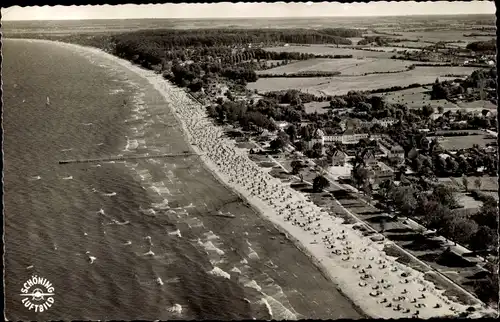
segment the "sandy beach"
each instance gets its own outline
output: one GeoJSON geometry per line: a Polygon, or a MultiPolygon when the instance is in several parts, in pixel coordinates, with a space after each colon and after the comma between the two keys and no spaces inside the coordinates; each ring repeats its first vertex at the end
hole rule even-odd
{"type": "MultiPolygon", "coordinates": [[[[306,200],[305,196],[265,172],[249,159],[244,150],[238,149],[232,141],[224,136],[223,130],[217,127],[207,118],[204,107],[190,98],[183,89],[177,88],[153,72],[141,68],[97,49],[68,44],[56,43],[60,46],[71,47],[105,56],[148,80],[165,99],[175,114],[193,151],[197,152],[209,170],[223,183],[247,201],[261,214],[296,242],[297,246],[309,254],[314,261],[339,289],[368,315],[375,318],[391,318],[414,317],[423,318],[452,316],[464,311],[468,308],[447,298],[429,282],[424,280],[423,274],[397,262],[383,252],[384,242],[375,242],[364,236],[351,225],[343,224],[341,219],[306,200]]],[[[475,312],[480,312],[481,308],[477,307],[475,312]]]]}

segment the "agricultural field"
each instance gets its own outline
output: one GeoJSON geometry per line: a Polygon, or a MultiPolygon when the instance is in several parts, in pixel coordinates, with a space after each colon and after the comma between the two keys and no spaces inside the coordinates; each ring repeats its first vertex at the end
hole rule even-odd
{"type": "Polygon", "coordinates": [[[412,62],[399,60],[370,58],[356,59],[324,59],[313,59],[297,62],[258,72],[258,74],[284,74],[311,71],[322,71],[341,72],[341,75],[362,75],[366,73],[381,72],[406,71],[409,66],[413,64],[412,62]]]}
{"type": "MultiPolygon", "coordinates": [[[[430,42],[420,41],[416,42],[410,41],[401,41],[403,42],[398,42],[388,43],[391,45],[397,47],[416,48],[424,48],[434,44],[430,42]]],[[[402,48],[400,49],[404,49],[406,48],[402,48]]]]}
{"type": "Polygon", "coordinates": [[[443,107],[445,111],[450,110],[457,110],[461,108],[457,105],[444,99],[440,100],[431,100],[429,92],[431,90],[423,87],[418,88],[413,88],[394,92],[382,93],[377,95],[384,98],[386,102],[394,104],[398,103],[402,104],[406,104],[408,108],[419,109],[425,105],[430,105],[434,108],[436,113],[439,106],[443,107]]]}
{"type": "Polygon", "coordinates": [[[323,77],[291,77],[261,78],[254,82],[247,85],[250,90],[256,90],[260,92],[275,91],[291,89],[296,89],[316,95],[342,95],[352,90],[362,91],[383,88],[388,88],[394,86],[407,86],[415,83],[424,84],[433,83],[438,77],[441,81],[457,79],[454,77],[443,77],[447,74],[457,74],[470,75],[476,68],[466,67],[417,67],[416,69],[398,73],[378,74],[374,74],[363,76],[345,76],[323,77]]]}
{"type": "Polygon", "coordinates": [[[292,52],[307,53],[321,55],[353,55],[353,58],[390,58],[394,53],[382,52],[376,52],[360,50],[348,48],[344,48],[340,47],[338,48],[334,45],[291,45],[284,47],[286,46],[271,47],[263,48],[264,50],[276,52],[292,52]]]}
{"type": "Polygon", "coordinates": [[[370,50],[374,50],[382,52],[389,52],[394,54],[398,52],[405,51],[412,52],[416,52],[420,51],[420,49],[410,48],[405,48],[401,46],[400,47],[392,46],[375,46],[373,47],[361,47],[361,49],[370,50]]]}
{"type": "Polygon", "coordinates": [[[446,42],[449,41],[464,41],[467,43],[471,42],[489,40],[494,37],[488,36],[483,36],[465,37],[464,34],[478,33],[480,32],[469,30],[436,30],[432,31],[397,31],[396,33],[402,36],[389,36],[387,37],[402,39],[418,40],[423,41],[430,43],[434,43],[442,41],[446,42]]]}
{"type": "Polygon", "coordinates": [[[491,110],[489,111],[493,112],[497,111],[497,106],[491,102],[490,101],[482,100],[478,100],[478,101],[467,102],[461,101],[456,104],[462,109],[464,109],[468,111],[481,111],[484,109],[491,110]]]}
{"type": "MultiPolygon", "coordinates": [[[[480,147],[486,147],[487,144],[493,144],[497,142],[496,139],[492,138],[488,135],[485,134],[483,135],[454,136],[444,137],[441,139],[439,139],[439,143],[442,148],[446,150],[454,151],[464,149],[472,148],[473,145],[476,144],[480,147]]],[[[433,139],[435,138],[429,135],[428,139],[433,139]]]]}

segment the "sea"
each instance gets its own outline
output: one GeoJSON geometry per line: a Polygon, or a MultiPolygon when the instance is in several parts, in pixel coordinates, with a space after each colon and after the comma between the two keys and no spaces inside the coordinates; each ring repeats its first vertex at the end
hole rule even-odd
{"type": "Polygon", "coordinates": [[[3,60],[3,107],[5,287],[6,319],[11,320],[73,320],[262,319],[341,318],[356,319],[364,316],[285,235],[251,209],[207,171],[199,159],[190,157],[104,161],[110,157],[184,152],[188,147],[169,104],[147,81],[105,57],[46,43],[4,39],[2,48],[3,60]],[[53,303],[41,313],[23,305],[22,288],[34,276],[51,282],[53,303]],[[104,159],[95,162],[59,164],[59,160],[104,159]]]}

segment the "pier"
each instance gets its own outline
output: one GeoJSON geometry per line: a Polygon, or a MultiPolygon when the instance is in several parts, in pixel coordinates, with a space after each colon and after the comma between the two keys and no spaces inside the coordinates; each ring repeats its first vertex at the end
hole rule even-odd
{"type": "Polygon", "coordinates": [[[144,155],[118,156],[103,158],[76,159],[63,160],[59,161],[59,164],[82,163],[93,163],[97,162],[116,161],[123,161],[137,159],[144,159],[167,158],[181,157],[196,156],[201,155],[196,153],[190,152],[186,152],[184,153],[176,153],[156,155],[144,155]]]}

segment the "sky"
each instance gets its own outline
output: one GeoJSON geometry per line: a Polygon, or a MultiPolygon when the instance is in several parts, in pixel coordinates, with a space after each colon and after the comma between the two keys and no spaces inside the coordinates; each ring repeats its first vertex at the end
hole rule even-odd
{"type": "Polygon", "coordinates": [[[112,6],[108,5],[100,6],[63,6],[23,7],[15,6],[2,9],[2,20],[66,20],[99,19],[181,18],[241,18],[264,17],[308,17],[331,16],[387,16],[410,15],[455,14],[495,14],[495,5],[493,1],[480,1],[464,2],[460,1],[418,2],[409,1],[401,2],[384,2],[358,3],[337,3],[333,2],[311,3],[285,3],[281,2],[267,3],[244,3],[180,4],[136,5],[132,4],[112,6]]]}

